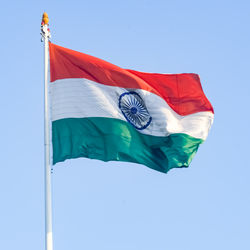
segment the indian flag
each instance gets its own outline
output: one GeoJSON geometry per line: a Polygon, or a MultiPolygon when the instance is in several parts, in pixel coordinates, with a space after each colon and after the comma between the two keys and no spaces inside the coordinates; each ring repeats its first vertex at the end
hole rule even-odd
{"type": "Polygon", "coordinates": [[[121,68],[103,60],[50,43],[49,47],[50,55],[50,97],[52,128],[53,164],[69,159],[83,157],[105,161],[122,161],[138,163],[162,172],[167,172],[173,168],[188,167],[200,144],[206,139],[214,117],[212,106],[204,94],[197,74],[161,74],[140,72],[121,68]]]}

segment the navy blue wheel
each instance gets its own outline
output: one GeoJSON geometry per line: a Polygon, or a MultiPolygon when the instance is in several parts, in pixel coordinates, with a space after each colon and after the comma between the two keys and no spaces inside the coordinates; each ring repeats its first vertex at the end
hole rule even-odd
{"type": "Polygon", "coordinates": [[[152,118],[149,113],[143,100],[137,92],[132,91],[130,92],[126,92],[120,95],[119,100],[119,107],[124,116],[128,122],[138,130],[142,130],[149,126],[152,120],[152,118]]]}

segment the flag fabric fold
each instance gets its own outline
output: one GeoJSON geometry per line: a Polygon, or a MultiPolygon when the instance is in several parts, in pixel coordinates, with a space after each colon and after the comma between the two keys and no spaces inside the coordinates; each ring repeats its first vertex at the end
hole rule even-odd
{"type": "Polygon", "coordinates": [[[49,47],[50,57],[50,94],[52,129],[53,164],[69,159],[83,157],[105,161],[122,161],[138,163],[162,172],[167,172],[173,168],[188,167],[199,146],[206,138],[213,121],[214,114],[212,106],[204,94],[197,74],[163,74],[145,73],[121,68],[103,60],[50,43],[49,47]]]}

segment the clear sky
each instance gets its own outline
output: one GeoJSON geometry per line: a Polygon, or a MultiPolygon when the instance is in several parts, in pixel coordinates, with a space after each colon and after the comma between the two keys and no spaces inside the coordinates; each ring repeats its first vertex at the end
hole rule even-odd
{"type": "Polygon", "coordinates": [[[249,80],[250,36],[249,32],[250,14],[250,4],[249,0],[227,1],[176,0],[148,1],[127,0],[123,1],[74,1],[10,1],[1,2],[1,118],[1,129],[0,234],[0,248],[6,250],[44,250],[44,186],[43,109],[43,45],[40,41],[40,27],[41,17],[44,10],[49,14],[53,43],[83,52],[103,59],[122,67],[146,72],[173,73],[194,72],[200,75],[204,91],[215,109],[215,120],[207,140],[202,144],[188,169],[173,169],[167,174],[159,173],[141,165],[117,162],[104,163],[100,161],[84,159],[69,160],[55,166],[53,176],[53,210],[54,250],[222,250],[250,250],[250,156],[249,109],[250,89],[249,80]]]}

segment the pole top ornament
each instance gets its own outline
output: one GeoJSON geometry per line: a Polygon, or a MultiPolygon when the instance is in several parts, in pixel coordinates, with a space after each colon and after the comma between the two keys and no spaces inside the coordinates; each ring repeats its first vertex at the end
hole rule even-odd
{"type": "Polygon", "coordinates": [[[45,12],[44,12],[42,17],[42,21],[41,25],[44,26],[44,25],[48,25],[49,21],[48,14],[45,12]]]}
{"type": "Polygon", "coordinates": [[[45,38],[47,39],[51,38],[50,29],[48,28],[49,24],[49,20],[48,15],[46,12],[44,12],[42,17],[41,28],[41,33],[42,37],[41,41],[43,42],[45,38]]]}

